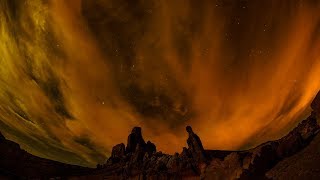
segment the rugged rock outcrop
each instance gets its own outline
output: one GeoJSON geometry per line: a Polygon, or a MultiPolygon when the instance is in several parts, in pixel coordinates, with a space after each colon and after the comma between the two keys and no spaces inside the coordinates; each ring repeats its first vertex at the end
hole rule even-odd
{"type": "Polygon", "coordinates": [[[191,153],[192,157],[195,161],[199,163],[202,162],[206,162],[208,161],[206,153],[204,149],[201,141],[199,137],[195,134],[190,126],[187,126],[186,129],[187,133],[188,131],[189,136],[187,140],[188,147],[189,147],[188,151],[191,153]]]}
{"type": "Polygon", "coordinates": [[[134,127],[131,133],[128,137],[127,147],[125,149],[124,144],[119,144],[113,147],[112,154],[105,165],[99,166],[100,172],[108,172],[105,177],[121,179],[126,179],[130,177],[139,177],[148,179],[159,178],[169,179],[167,178],[199,177],[200,175],[199,163],[205,161],[205,152],[199,137],[192,131],[191,127],[186,128],[189,134],[188,143],[189,148],[184,148],[181,154],[176,153],[173,155],[164,154],[161,152],[156,152],[156,147],[153,143],[149,141],[146,144],[143,139],[141,129],[140,127],[134,127]]]}
{"type": "MultiPolygon", "coordinates": [[[[167,178],[178,177],[200,177],[203,179],[262,179],[266,178],[264,174],[282,160],[298,152],[308,145],[313,138],[319,132],[319,126],[313,111],[312,115],[302,122],[286,136],[278,140],[267,142],[255,148],[244,151],[221,151],[205,150],[202,145],[200,138],[195,134],[190,126],[185,127],[189,135],[187,140],[188,148],[184,147],[181,154],[167,155],[160,152],[148,153],[139,144],[132,155],[129,150],[125,156],[129,157],[125,163],[125,170],[127,177],[142,177],[146,178],[157,177],[167,178]]],[[[133,136],[143,140],[140,128],[139,131],[134,130],[131,132],[138,132],[138,136],[130,134],[128,140],[133,136]]],[[[109,164],[109,168],[117,164],[109,164]]],[[[121,174],[118,178],[125,178],[121,174]]],[[[144,146],[146,143],[139,143],[144,146]]]]}
{"type": "Polygon", "coordinates": [[[125,158],[125,146],[122,142],[121,144],[119,144],[113,147],[112,150],[111,157],[107,160],[107,164],[112,164],[120,162],[121,160],[125,158]]]}
{"type": "Polygon", "coordinates": [[[181,153],[176,153],[172,155],[165,154],[161,152],[157,152],[155,144],[149,141],[145,142],[142,135],[142,131],[140,127],[134,127],[128,137],[127,147],[122,143],[113,147],[111,155],[105,164],[98,165],[96,169],[83,168],[76,166],[68,165],[36,157],[20,149],[19,145],[6,139],[0,132],[0,153],[2,157],[0,159],[0,175],[4,174],[13,177],[30,177],[34,178],[53,177],[65,177],[75,179],[181,179],[256,179],[265,179],[269,178],[282,179],[289,177],[301,179],[307,177],[319,180],[320,176],[319,150],[320,143],[319,132],[320,128],[317,122],[320,116],[320,95],[318,94],[313,102],[311,106],[313,110],[310,116],[285,136],[279,140],[267,142],[260,145],[255,148],[244,151],[232,151],[204,150],[200,139],[193,131],[191,127],[187,125],[186,130],[189,135],[187,141],[188,148],[184,147],[181,153]],[[291,176],[287,173],[295,173],[297,176],[291,176]],[[316,171],[315,173],[309,171],[309,169],[316,171]]]}
{"type": "Polygon", "coordinates": [[[136,151],[137,147],[137,146],[141,146],[139,147],[144,148],[146,144],[142,136],[141,132],[141,128],[139,127],[134,127],[132,130],[131,134],[128,137],[127,145],[126,150],[127,153],[132,153],[136,151]]]}
{"type": "Polygon", "coordinates": [[[282,160],[298,152],[308,145],[313,138],[319,132],[319,126],[315,117],[312,115],[303,121],[294,129],[284,137],[276,141],[267,142],[255,148],[244,151],[221,151],[205,150],[202,145],[200,138],[193,131],[191,127],[187,125],[186,130],[189,135],[187,142],[188,148],[184,147],[180,154],[168,155],[160,152],[156,152],[154,147],[152,153],[148,152],[146,147],[148,143],[144,143],[140,128],[134,128],[128,138],[128,145],[129,147],[136,146],[135,151],[127,151],[123,154],[124,145],[118,145],[113,148],[112,156],[107,160],[114,163],[109,163],[101,168],[110,173],[105,177],[124,179],[131,177],[146,179],[161,178],[166,179],[185,178],[218,179],[262,179],[266,178],[264,174],[282,160]],[[118,157],[122,157],[122,161],[113,161],[114,157],[118,157]],[[129,141],[132,142],[141,142],[132,145],[129,141]]]}

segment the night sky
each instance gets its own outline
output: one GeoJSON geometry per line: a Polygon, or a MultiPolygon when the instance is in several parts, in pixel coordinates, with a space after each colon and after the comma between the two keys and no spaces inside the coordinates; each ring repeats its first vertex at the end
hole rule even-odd
{"type": "Polygon", "coordinates": [[[35,155],[68,163],[86,166],[94,166],[105,161],[113,146],[126,141],[129,133],[134,126],[141,126],[145,139],[154,142],[160,151],[168,153],[180,152],[186,144],[185,126],[190,124],[200,137],[206,149],[240,150],[247,149],[264,142],[283,136],[309,113],[309,104],[320,88],[320,0],[107,0],[0,0],[0,130],[6,137],[20,144],[22,148],[35,155]]]}

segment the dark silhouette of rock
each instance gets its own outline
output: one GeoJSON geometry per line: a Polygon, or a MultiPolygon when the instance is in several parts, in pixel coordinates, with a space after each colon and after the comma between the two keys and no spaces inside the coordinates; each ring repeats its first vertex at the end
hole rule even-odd
{"type": "Polygon", "coordinates": [[[188,131],[189,136],[187,140],[187,142],[189,149],[188,149],[192,156],[195,161],[202,162],[206,162],[208,160],[206,156],[206,154],[201,141],[199,137],[195,134],[190,126],[187,126],[186,129],[187,133],[188,131]]]}
{"type": "Polygon", "coordinates": [[[141,129],[141,127],[134,127],[132,130],[131,134],[128,136],[128,140],[126,150],[127,153],[130,153],[135,152],[136,148],[136,147],[138,144],[142,147],[144,147],[146,144],[142,136],[141,129]]]}
{"type": "Polygon", "coordinates": [[[120,158],[124,156],[125,154],[125,146],[122,142],[121,144],[119,144],[113,148],[112,153],[112,157],[117,158],[117,157],[120,158]]]}
{"type": "Polygon", "coordinates": [[[156,152],[156,146],[152,142],[148,141],[144,143],[140,127],[135,127],[132,131],[128,138],[128,143],[124,156],[122,150],[124,149],[123,145],[116,145],[113,149],[111,157],[108,160],[106,165],[102,169],[112,172],[114,172],[110,174],[110,178],[116,178],[113,174],[121,171],[117,178],[124,179],[131,177],[160,178],[161,177],[166,179],[169,177],[199,177],[200,173],[197,163],[197,160],[194,159],[191,152],[201,150],[202,145],[199,137],[193,133],[191,136],[191,142],[192,146],[191,150],[184,148],[182,154],[168,155],[161,152],[156,152]],[[123,158],[119,161],[114,161],[114,157],[119,157],[119,151],[123,158]],[[133,151],[133,146],[135,148],[133,151]]]}
{"type": "Polygon", "coordinates": [[[146,152],[150,154],[154,154],[152,153],[156,152],[156,148],[155,144],[151,143],[153,142],[148,141],[146,145],[146,152]]]}
{"type": "Polygon", "coordinates": [[[74,175],[75,176],[79,176],[87,173],[93,169],[72,165],[70,165],[50,160],[38,157],[32,155],[20,148],[19,144],[5,139],[3,135],[0,132],[0,179],[23,179],[32,178],[39,179],[37,178],[48,179],[54,177],[70,176],[74,175]]]}
{"type": "Polygon", "coordinates": [[[125,154],[125,146],[122,142],[121,144],[119,144],[113,147],[112,150],[111,157],[108,159],[107,164],[111,164],[120,162],[123,158],[124,160],[125,154]]]}
{"type": "Polygon", "coordinates": [[[5,139],[5,138],[1,133],[0,131],[0,141],[6,140],[5,139]]]}

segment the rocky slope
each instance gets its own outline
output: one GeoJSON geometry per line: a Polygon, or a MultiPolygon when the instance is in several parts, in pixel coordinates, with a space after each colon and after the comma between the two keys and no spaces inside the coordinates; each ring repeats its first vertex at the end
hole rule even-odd
{"type": "Polygon", "coordinates": [[[60,177],[72,175],[76,175],[78,176],[87,173],[90,169],[88,168],[77,166],[65,164],[58,162],[38,157],[34,156],[23,150],[20,147],[17,143],[7,140],[0,132],[0,179],[21,179],[40,178],[45,179],[51,177],[60,177]]]}
{"type": "MultiPolygon", "coordinates": [[[[279,163],[269,171],[267,172],[266,176],[271,179],[319,179],[320,175],[320,134],[317,134],[308,146],[298,153],[292,156],[287,158],[279,163]]],[[[320,116],[320,91],[311,105],[313,112],[313,116],[317,117],[318,121],[320,116]]]]}
{"type": "Polygon", "coordinates": [[[188,147],[184,147],[182,152],[171,155],[165,154],[156,150],[156,146],[150,141],[145,142],[142,135],[142,131],[140,127],[134,127],[130,135],[128,136],[127,145],[122,143],[113,147],[111,157],[102,165],[97,165],[97,169],[92,169],[69,165],[64,164],[40,158],[33,156],[20,149],[19,145],[13,142],[7,140],[0,133],[0,152],[1,156],[0,163],[0,174],[4,177],[36,177],[40,178],[57,177],[65,177],[68,179],[286,179],[320,179],[320,134],[318,134],[320,128],[317,122],[320,116],[320,92],[310,106],[313,110],[310,116],[284,137],[278,140],[264,143],[252,149],[244,151],[230,151],[204,150],[200,139],[190,126],[186,126],[186,130],[189,135],[187,142],[188,147]]]}

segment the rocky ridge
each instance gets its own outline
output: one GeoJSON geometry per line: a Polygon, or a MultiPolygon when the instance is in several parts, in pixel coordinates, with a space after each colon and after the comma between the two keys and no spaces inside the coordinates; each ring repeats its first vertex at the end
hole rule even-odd
{"type": "Polygon", "coordinates": [[[99,168],[106,172],[105,177],[121,179],[131,178],[136,179],[182,179],[186,178],[205,179],[267,179],[265,174],[280,161],[297,153],[307,146],[319,132],[319,126],[316,119],[320,116],[320,94],[319,92],[311,106],[313,110],[310,116],[285,136],[279,140],[266,142],[260,145],[255,148],[244,151],[223,151],[205,150],[202,145],[200,138],[195,134],[190,126],[185,127],[189,135],[187,140],[188,148],[184,147],[182,152],[179,154],[170,155],[157,152],[155,146],[150,141],[146,144],[143,139],[141,133],[141,128],[137,127],[134,128],[128,138],[128,142],[126,150],[124,144],[119,144],[114,147],[112,151],[112,155],[107,161],[106,165],[99,165],[99,168]],[[149,148],[150,144],[152,144],[152,148],[149,148]]]}
{"type": "Polygon", "coordinates": [[[111,156],[105,165],[98,165],[98,169],[102,170],[112,177],[121,179],[134,178],[150,179],[157,178],[172,178],[199,177],[201,173],[200,170],[200,165],[208,163],[209,158],[207,158],[207,154],[203,147],[199,137],[195,134],[189,125],[186,129],[189,134],[189,137],[187,141],[188,148],[184,147],[182,153],[178,154],[170,155],[159,152],[156,151],[156,147],[153,143],[149,141],[146,144],[142,136],[140,127],[134,127],[128,138],[127,148],[125,148],[124,144],[119,144],[113,147],[111,156]]]}
{"type": "Polygon", "coordinates": [[[72,175],[79,176],[86,174],[92,169],[89,168],[81,167],[79,166],[66,164],[55,161],[42,158],[33,155],[20,148],[20,145],[12,141],[8,140],[0,133],[0,179],[34,179],[32,178],[41,179],[45,179],[51,177],[64,177],[72,175]]]}

